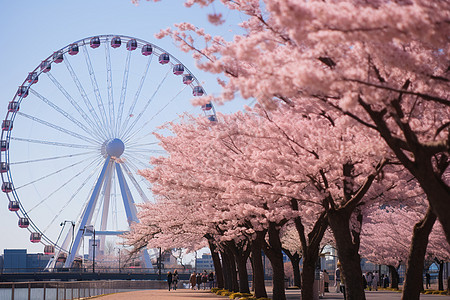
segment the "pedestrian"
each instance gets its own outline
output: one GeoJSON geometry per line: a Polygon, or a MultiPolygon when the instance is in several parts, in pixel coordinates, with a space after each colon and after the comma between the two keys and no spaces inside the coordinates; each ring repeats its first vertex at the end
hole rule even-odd
{"type": "Polygon", "coordinates": [[[346,300],[346,292],[345,283],[345,279],[344,275],[342,271],[342,265],[339,261],[338,264],[337,264],[340,271],[340,292],[342,292],[344,297],[344,300],[346,300]]]}
{"type": "Polygon", "coordinates": [[[364,272],[362,275],[363,282],[363,286],[365,290],[367,287],[367,282],[366,275],[364,272]]]}
{"type": "Polygon", "coordinates": [[[323,272],[324,282],[324,292],[329,292],[329,276],[326,270],[324,268],[323,272]]]}
{"type": "Polygon", "coordinates": [[[372,287],[372,285],[373,276],[372,272],[368,271],[370,272],[367,272],[366,276],[367,284],[370,291],[372,287]]]}
{"type": "Polygon", "coordinates": [[[429,273],[430,272],[426,272],[426,289],[429,289],[431,285],[431,277],[429,273]]]}
{"type": "Polygon", "coordinates": [[[384,276],[383,285],[384,289],[385,288],[389,287],[390,281],[389,282],[389,277],[386,273],[384,276]]]}
{"type": "Polygon", "coordinates": [[[167,274],[167,280],[169,292],[171,289],[172,281],[173,277],[172,273],[169,271],[167,274]]]}
{"type": "MultiPolygon", "coordinates": [[[[339,265],[338,267],[337,265],[335,272],[335,292],[338,293],[340,292],[340,270],[339,265]]],[[[338,262],[338,265],[340,264],[339,260],[338,262]]]]}
{"type": "Polygon", "coordinates": [[[319,292],[319,297],[323,297],[325,295],[325,291],[324,276],[324,272],[322,271],[320,271],[319,292]]]}
{"type": "Polygon", "coordinates": [[[378,291],[378,286],[379,276],[377,271],[376,270],[372,279],[372,288],[374,291],[378,291]]]}
{"type": "Polygon", "coordinates": [[[202,279],[203,289],[206,290],[207,288],[208,277],[207,272],[205,269],[202,275],[202,279]]]}
{"type": "Polygon", "coordinates": [[[197,289],[200,290],[201,288],[202,278],[202,274],[199,272],[196,277],[197,289]]]}
{"type": "Polygon", "coordinates": [[[212,289],[214,286],[214,273],[211,271],[208,275],[209,288],[212,289]]]}
{"type": "Polygon", "coordinates": [[[177,289],[178,277],[178,273],[176,269],[173,274],[173,281],[172,279],[173,285],[173,290],[176,290],[177,289]]]}
{"type": "Polygon", "coordinates": [[[191,287],[192,290],[195,290],[196,282],[196,272],[194,271],[191,275],[189,280],[191,287]]]}

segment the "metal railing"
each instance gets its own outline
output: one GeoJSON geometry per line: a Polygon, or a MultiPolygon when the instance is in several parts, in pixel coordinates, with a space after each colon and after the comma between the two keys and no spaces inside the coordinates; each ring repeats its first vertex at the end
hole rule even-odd
{"type": "Polygon", "coordinates": [[[14,282],[0,283],[0,299],[9,300],[57,300],[80,299],[88,297],[127,291],[143,289],[158,289],[165,288],[167,283],[164,281],[145,281],[116,280],[112,281],[73,281],[69,282],[53,281],[14,282]]]}

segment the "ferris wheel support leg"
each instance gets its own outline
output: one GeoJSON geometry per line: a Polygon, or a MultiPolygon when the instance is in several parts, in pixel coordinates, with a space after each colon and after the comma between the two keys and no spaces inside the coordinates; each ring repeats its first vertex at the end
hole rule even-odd
{"type": "Polygon", "coordinates": [[[84,232],[84,229],[87,223],[91,218],[97,201],[100,193],[100,191],[104,181],[107,168],[110,162],[110,158],[109,155],[106,159],[102,169],[88,203],[83,213],[81,221],[78,228],[74,242],[72,246],[71,252],[66,261],[64,267],[69,268],[72,264],[76,255],[78,252],[80,246],[80,242],[84,232]]]}
{"type": "MultiPolygon", "coordinates": [[[[127,183],[126,181],[120,164],[116,163],[116,170],[120,188],[122,196],[129,225],[133,224],[131,222],[139,223],[139,220],[137,216],[137,210],[133,199],[127,183]]],[[[152,264],[147,249],[143,249],[141,256],[146,268],[152,268],[152,264]]]]}

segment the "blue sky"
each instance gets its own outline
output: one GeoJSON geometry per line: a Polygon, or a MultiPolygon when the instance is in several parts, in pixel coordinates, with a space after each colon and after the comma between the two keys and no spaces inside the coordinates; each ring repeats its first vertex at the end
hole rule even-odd
{"type": "MultiPolygon", "coordinates": [[[[142,1],[138,7],[126,0],[99,0],[61,1],[46,0],[40,1],[8,1],[0,0],[0,28],[1,33],[0,46],[0,114],[6,115],[8,102],[12,100],[19,85],[21,85],[28,73],[38,66],[40,62],[57,50],[75,41],[91,36],[105,34],[114,34],[130,36],[142,39],[159,46],[178,59],[194,73],[209,94],[218,94],[220,89],[215,80],[215,76],[197,70],[194,61],[189,54],[181,52],[169,38],[158,40],[153,35],[159,31],[179,22],[190,22],[213,34],[222,35],[229,39],[239,32],[238,24],[241,20],[237,14],[225,12],[226,24],[220,27],[210,25],[207,21],[207,13],[220,12],[220,6],[203,9],[197,7],[188,9],[183,6],[181,0],[168,0],[157,3],[142,1]]],[[[26,248],[31,252],[42,252],[43,246],[29,243],[29,231],[17,227],[17,215],[8,211],[7,207],[8,199],[1,193],[0,225],[3,229],[0,241],[0,251],[5,248],[26,248]]],[[[224,106],[216,107],[217,111],[229,113],[242,108],[242,100],[224,106]]],[[[27,150],[30,157],[37,156],[31,148],[27,150]]],[[[22,175],[15,172],[14,179],[22,175]]],[[[35,135],[30,129],[29,136],[35,135]]],[[[59,228],[59,219],[55,224],[59,228]]],[[[167,122],[172,117],[167,115],[167,122]]]]}

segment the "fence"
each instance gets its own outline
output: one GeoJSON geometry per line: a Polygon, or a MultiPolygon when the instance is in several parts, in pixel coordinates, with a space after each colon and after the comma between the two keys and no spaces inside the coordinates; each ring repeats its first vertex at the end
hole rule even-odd
{"type": "Polygon", "coordinates": [[[0,283],[0,299],[9,300],[59,300],[78,299],[100,295],[140,289],[158,289],[167,287],[165,281],[142,281],[116,280],[114,281],[80,281],[62,282],[58,281],[36,282],[18,282],[0,283]]]}

